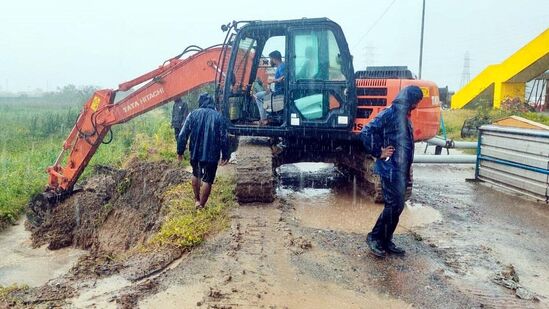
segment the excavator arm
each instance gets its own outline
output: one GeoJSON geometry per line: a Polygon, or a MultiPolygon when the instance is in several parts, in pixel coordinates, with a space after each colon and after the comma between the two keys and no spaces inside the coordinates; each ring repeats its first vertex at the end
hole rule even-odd
{"type": "Polygon", "coordinates": [[[57,194],[70,193],[77,180],[113,125],[120,124],[173,100],[196,88],[215,81],[216,75],[220,74],[218,64],[225,51],[222,45],[202,50],[184,59],[179,59],[179,56],[168,60],[158,68],[130,81],[120,84],[117,90],[107,89],[96,91],[84,106],[76,122],[64,144],[61,152],[53,165],[47,168],[49,176],[48,185],[46,191],[57,194]],[[129,96],[115,103],[115,96],[118,91],[125,91],[145,83],[129,96]]]}

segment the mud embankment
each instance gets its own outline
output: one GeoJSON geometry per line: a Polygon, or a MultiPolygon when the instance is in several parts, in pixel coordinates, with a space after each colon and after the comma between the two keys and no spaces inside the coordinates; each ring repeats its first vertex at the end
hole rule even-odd
{"type": "Polygon", "coordinates": [[[189,180],[190,174],[166,162],[146,162],[132,161],[126,169],[119,170],[108,167],[98,167],[93,176],[83,184],[83,189],[63,201],[47,212],[35,209],[26,225],[32,232],[32,240],[35,247],[47,244],[49,249],[57,249],[69,246],[89,250],[93,253],[110,254],[122,253],[143,243],[155,232],[159,229],[164,214],[162,210],[162,195],[170,186],[189,180]]]}

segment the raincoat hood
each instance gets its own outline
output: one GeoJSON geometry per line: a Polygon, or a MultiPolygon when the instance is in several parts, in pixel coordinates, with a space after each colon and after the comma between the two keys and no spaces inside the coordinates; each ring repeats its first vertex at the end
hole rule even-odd
{"type": "Polygon", "coordinates": [[[419,87],[412,85],[413,86],[408,86],[404,88],[399,92],[397,96],[393,101],[393,105],[399,109],[401,109],[407,112],[409,111],[419,104],[423,97],[423,93],[419,87]]]}
{"type": "Polygon", "coordinates": [[[215,109],[215,104],[212,97],[207,93],[204,93],[199,96],[199,107],[202,108],[206,108],[215,109]]]}

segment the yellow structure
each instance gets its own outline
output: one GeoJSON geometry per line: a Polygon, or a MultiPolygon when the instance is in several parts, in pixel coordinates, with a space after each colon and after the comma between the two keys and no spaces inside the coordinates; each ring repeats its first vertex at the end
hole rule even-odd
{"type": "Polygon", "coordinates": [[[501,63],[489,66],[462,88],[453,95],[451,101],[451,107],[454,109],[462,108],[474,100],[481,95],[488,95],[493,98],[493,108],[499,108],[501,103],[504,99],[518,97],[522,100],[525,96],[525,83],[537,77],[549,69],[549,28],[501,63]]]}

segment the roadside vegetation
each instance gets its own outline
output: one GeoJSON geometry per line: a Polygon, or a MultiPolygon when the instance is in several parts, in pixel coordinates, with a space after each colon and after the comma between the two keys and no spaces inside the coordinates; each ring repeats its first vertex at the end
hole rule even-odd
{"type": "Polygon", "coordinates": [[[159,232],[150,243],[156,245],[171,245],[183,248],[188,248],[200,244],[208,234],[214,233],[224,229],[228,226],[230,221],[228,215],[229,209],[237,205],[234,196],[235,182],[231,177],[220,175],[216,180],[216,184],[212,187],[212,191],[207,207],[201,210],[196,210],[193,192],[190,182],[180,184],[165,193],[165,200],[164,205],[167,206],[168,212],[166,219],[159,232]]]}
{"type": "Polygon", "coordinates": [[[5,304],[10,307],[24,306],[21,302],[17,297],[13,297],[11,293],[17,292],[21,292],[25,291],[29,289],[29,286],[25,285],[19,286],[21,285],[16,285],[4,286],[0,285],[0,305],[5,304]]]}
{"type": "MultiPolygon", "coordinates": [[[[513,115],[519,116],[542,124],[549,125],[549,117],[545,114],[533,112],[523,112],[515,110],[505,110],[501,109],[497,110],[482,108],[477,109],[468,109],[446,110],[442,111],[442,115],[444,122],[448,139],[462,140],[461,131],[465,120],[475,117],[478,121],[479,124],[490,123],[503,118],[513,115]]],[[[464,138],[473,141],[476,137],[464,138]]],[[[438,134],[442,136],[442,129],[438,134]]]]}

